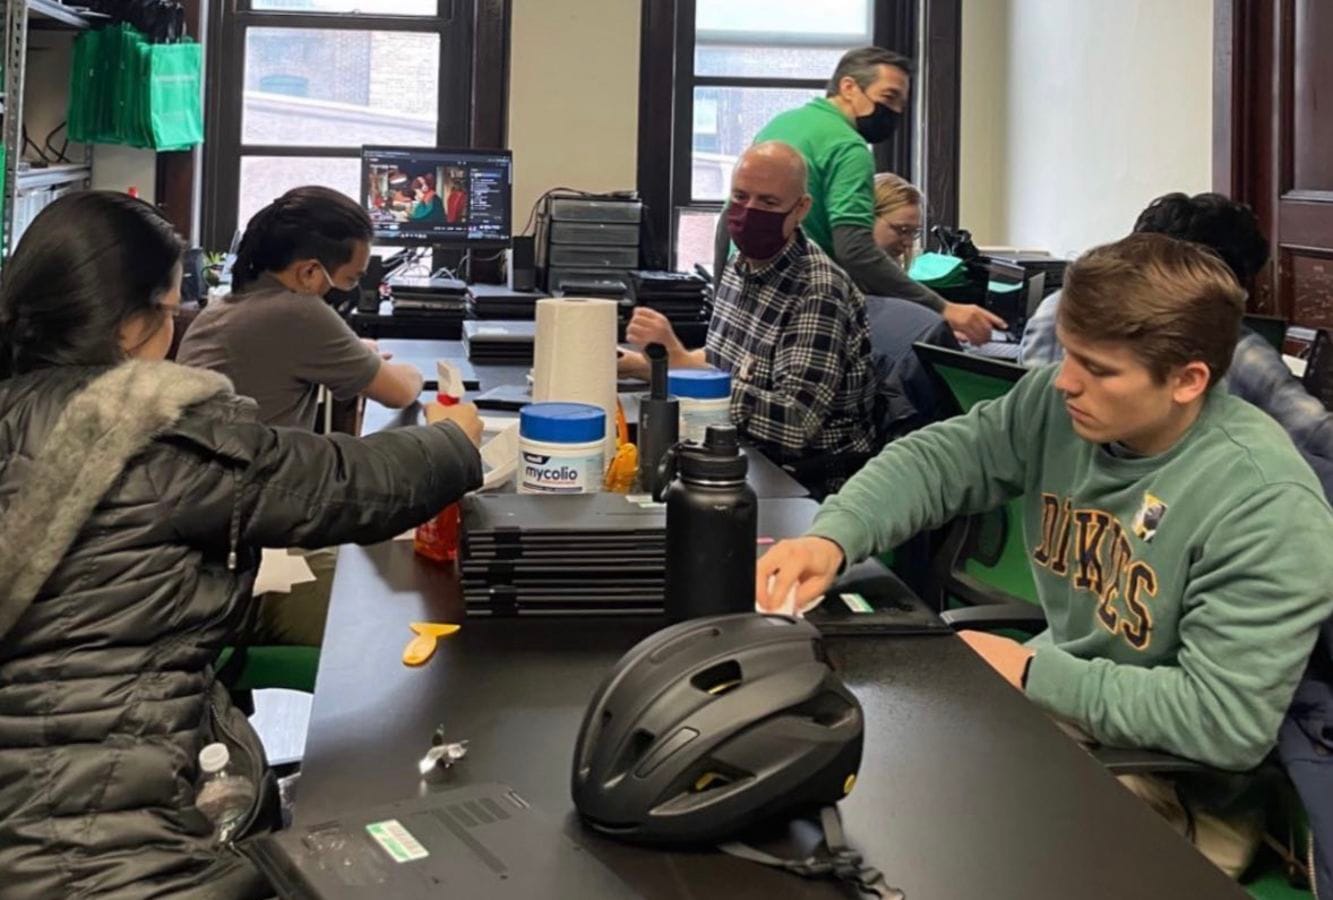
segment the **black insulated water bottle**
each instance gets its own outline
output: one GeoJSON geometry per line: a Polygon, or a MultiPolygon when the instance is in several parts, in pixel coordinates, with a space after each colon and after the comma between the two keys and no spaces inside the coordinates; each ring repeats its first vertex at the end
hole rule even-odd
{"type": "Polygon", "coordinates": [[[748,460],[740,449],[734,426],[708,426],[703,444],[677,444],[664,456],[658,481],[657,499],[666,501],[666,539],[665,606],[668,619],[673,622],[700,617],[753,610],[757,531],[757,499],[746,479],[748,460]]]}

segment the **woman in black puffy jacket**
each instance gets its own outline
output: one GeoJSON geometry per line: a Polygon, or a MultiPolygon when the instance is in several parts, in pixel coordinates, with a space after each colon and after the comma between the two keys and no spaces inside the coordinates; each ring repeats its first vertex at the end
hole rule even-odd
{"type": "Polygon", "coordinates": [[[272,783],[258,738],[215,677],[213,662],[245,616],[261,548],[381,541],[421,522],[481,483],[475,410],[428,411],[430,419],[456,419],[355,439],[258,425],[253,403],[234,394],[222,376],[165,362],[180,287],[182,244],[167,222],[149,205],[117,193],[81,192],[57,200],[36,217],[5,268],[0,296],[0,898],[267,896],[269,888],[231,845],[216,845],[210,824],[194,805],[198,751],[213,740],[228,744],[234,765],[262,787],[240,837],[271,826],[272,783]]]}

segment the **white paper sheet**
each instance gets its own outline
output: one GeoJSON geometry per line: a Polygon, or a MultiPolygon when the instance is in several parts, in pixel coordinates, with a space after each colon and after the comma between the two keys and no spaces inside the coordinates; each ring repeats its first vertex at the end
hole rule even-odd
{"type": "Polygon", "coordinates": [[[261,561],[253,589],[254,594],[277,592],[290,593],[293,585],[315,581],[315,576],[304,557],[298,553],[290,553],[286,548],[262,548],[261,561]]]}
{"type": "Polygon", "coordinates": [[[484,473],[482,490],[491,490],[506,484],[517,470],[519,451],[519,423],[511,420],[500,432],[483,444],[480,450],[484,473]]]}
{"type": "MultiPolygon", "coordinates": [[[[756,611],[780,614],[799,618],[812,609],[818,606],[824,600],[824,595],[820,595],[798,608],[796,599],[797,587],[793,585],[783,602],[778,608],[766,611],[758,608],[756,603],[756,611]]],[[[768,586],[771,592],[776,576],[770,576],[768,586]]]]}

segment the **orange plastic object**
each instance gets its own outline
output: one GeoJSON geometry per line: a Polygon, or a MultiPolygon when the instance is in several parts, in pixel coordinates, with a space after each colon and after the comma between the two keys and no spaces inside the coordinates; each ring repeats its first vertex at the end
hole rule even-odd
{"type": "Polygon", "coordinates": [[[457,632],[462,626],[455,624],[416,622],[409,624],[416,636],[407,645],[402,656],[403,664],[410,666],[419,666],[428,661],[436,650],[438,640],[457,632]]]}
{"type": "Polygon", "coordinates": [[[637,446],[628,441],[628,426],[622,403],[617,399],[616,417],[617,439],[617,450],[607,470],[604,482],[604,489],[611,492],[628,493],[632,490],[637,475],[638,461],[637,446]]]}

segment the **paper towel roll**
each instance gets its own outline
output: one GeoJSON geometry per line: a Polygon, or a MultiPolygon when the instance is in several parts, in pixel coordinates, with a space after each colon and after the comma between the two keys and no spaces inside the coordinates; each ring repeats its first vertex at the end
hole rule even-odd
{"type": "Polygon", "coordinates": [[[537,402],[555,401],[588,403],[602,407],[607,412],[607,461],[615,455],[615,413],[617,397],[616,353],[618,304],[611,299],[544,298],[537,302],[532,397],[537,402]]]}

